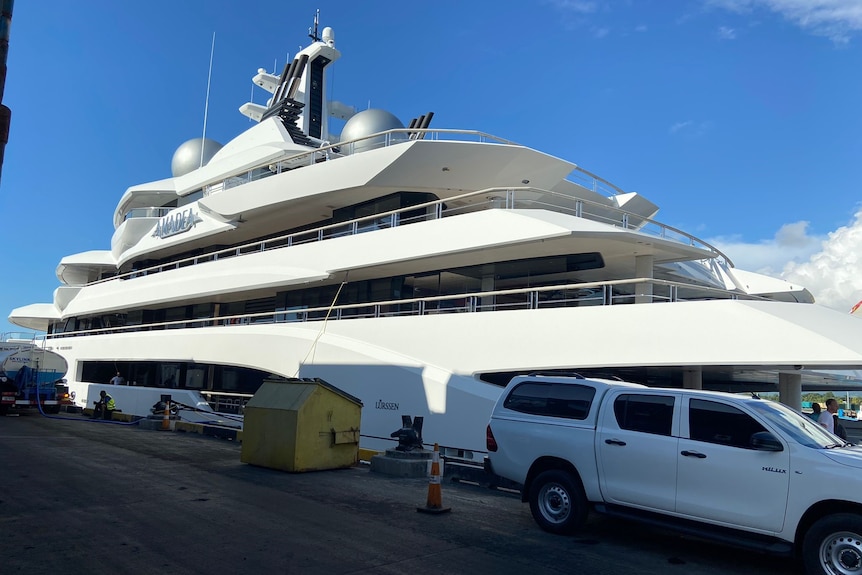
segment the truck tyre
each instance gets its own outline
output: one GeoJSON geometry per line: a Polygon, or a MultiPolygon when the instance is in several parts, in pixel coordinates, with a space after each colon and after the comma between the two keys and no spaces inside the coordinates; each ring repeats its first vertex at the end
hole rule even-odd
{"type": "Polygon", "coordinates": [[[815,522],[805,535],[802,551],[806,572],[810,575],[847,575],[862,574],[862,515],[847,513],[839,513],[826,516],[815,522]]]}
{"type": "Polygon", "coordinates": [[[543,530],[557,534],[567,534],[572,532],[583,525],[586,520],[587,512],[587,502],[581,480],[567,471],[552,469],[541,473],[532,482],[529,493],[530,508],[534,519],[543,530]]]}

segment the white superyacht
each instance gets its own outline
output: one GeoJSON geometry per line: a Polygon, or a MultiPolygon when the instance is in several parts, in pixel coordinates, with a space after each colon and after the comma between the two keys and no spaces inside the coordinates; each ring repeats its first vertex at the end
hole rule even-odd
{"type": "Polygon", "coordinates": [[[56,270],[60,284],[51,302],[13,309],[8,319],[18,326],[46,332],[45,346],[67,359],[69,387],[81,407],[119,372],[129,385],[111,392],[126,412],[144,413],[168,388],[177,400],[206,410],[240,404],[270,377],[318,377],[363,401],[360,445],[374,449],[390,448],[403,415],[424,417],[423,438],[453,456],[479,460],[484,454],[485,426],[495,400],[512,375],[540,371],[564,371],[658,385],[724,389],[779,389],[792,404],[803,384],[823,383],[817,370],[862,368],[862,321],[816,305],[806,288],[735,268],[726,255],[698,238],[654,220],[658,207],[638,193],[624,191],[573,163],[475,130],[431,128],[432,113],[420,114],[406,125],[384,110],[359,110],[328,99],[327,70],[340,56],[332,29],[314,27],[312,40],[278,76],[260,69],[252,82],[272,95],[266,106],[245,103],[239,110],[258,123],[223,146],[204,138],[184,143],[173,156],[172,177],[129,187],[117,203],[111,249],[64,256],[56,270]]]}

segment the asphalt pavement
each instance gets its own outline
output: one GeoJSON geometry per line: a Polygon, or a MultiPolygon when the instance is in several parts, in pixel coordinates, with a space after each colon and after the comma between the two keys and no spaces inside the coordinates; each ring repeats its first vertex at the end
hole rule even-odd
{"type": "Polygon", "coordinates": [[[33,412],[17,417],[0,417],[0,573],[67,574],[163,573],[168,574],[434,574],[468,573],[477,575],[589,573],[593,575],[734,575],[802,573],[791,560],[733,549],[633,523],[593,515],[585,528],[574,537],[553,536],[540,530],[517,495],[485,487],[443,480],[442,503],[453,511],[439,516],[416,513],[427,502],[428,482],[424,479],[398,479],[374,473],[365,465],[348,469],[295,474],[241,464],[239,443],[179,432],[145,430],[135,426],[86,421],[73,416],[53,420],[33,412]]]}

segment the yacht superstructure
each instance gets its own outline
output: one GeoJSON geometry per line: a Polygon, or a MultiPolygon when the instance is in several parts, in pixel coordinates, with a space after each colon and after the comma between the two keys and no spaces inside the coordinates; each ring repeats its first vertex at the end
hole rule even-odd
{"type": "Polygon", "coordinates": [[[651,384],[721,388],[779,386],[792,397],[812,369],[862,369],[862,326],[857,319],[816,305],[805,287],[737,269],[723,253],[702,240],[654,220],[659,208],[640,194],[627,192],[572,163],[478,131],[430,128],[432,112],[417,116],[406,125],[385,110],[356,110],[325,98],[328,67],[340,57],[331,28],[312,40],[278,76],[259,69],[252,82],[272,94],[267,105],[245,104],[239,110],[258,123],[223,146],[209,140],[190,140],[173,155],[173,177],[128,188],[116,207],[111,249],[66,256],[57,267],[58,286],[52,302],[13,309],[11,323],[47,332],[46,345],[68,360],[67,381],[82,406],[94,384],[106,384],[117,370],[140,391],[155,394],[167,387],[203,394],[213,404],[241,401],[269,377],[318,377],[363,400],[362,444],[370,448],[388,447],[402,415],[425,416],[424,438],[466,458],[482,456],[485,425],[495,400],[513,374],[560,369],[651,384]],[[333,133],[331,118],[346,120],[340,134],[333,133]]]}

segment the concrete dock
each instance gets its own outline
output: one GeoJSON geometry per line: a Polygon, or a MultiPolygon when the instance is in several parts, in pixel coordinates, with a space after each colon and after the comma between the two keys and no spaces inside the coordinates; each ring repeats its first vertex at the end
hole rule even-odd
{"type": "Polygon", "coordinates": [[[5,573],[56,574],[168,573],[173,574],[251,573],[328,574],[532,574],[589,573],[597,575],[667,574],[692,575],[802,573],[791,561],[728,548],[613,519],[593,515],[586,528],[575,537],[559,537],[542,532],[532,520],[528,506],[512,493],[443,480],[442,498],[453,512],[438,517],[415,512],[426,501],[428,484],[426,479],[400,479],[369,472],[368,465],[334,471],[293,474],[241,464],[238,442],[190,433],[145,430],[133,425],[92,422],[76,418],[50,419],[35,413],[0,419],[0,471],[1,571],[5,573]]]}

